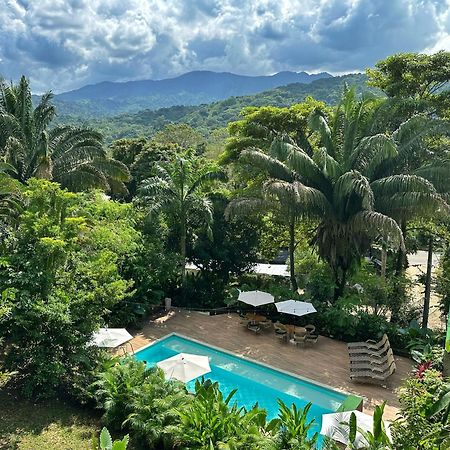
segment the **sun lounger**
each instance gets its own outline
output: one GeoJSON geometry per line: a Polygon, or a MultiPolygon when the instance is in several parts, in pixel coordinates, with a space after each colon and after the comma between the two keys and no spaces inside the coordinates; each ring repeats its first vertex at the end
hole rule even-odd
{"type": "Polygon", "coordinates": [[[378,351],[384,347],[385,347],[387,343],[389,346],[389,342],[388,337],[385,333],[380,341],[368,340],[364,342],[349,343],[348,346],[349,351],[350,349],[354,350],[359,349],[367,350],[378,351]]]}
{"type": "Polygon", "coordinates": [[[384,381],[396,371],[395,359],[388,339],[385,334],[380,342],[375,342],[372,341],[364,343],[352,343],[348,344],[349,357],[350,361],[350,378],[355,381],[384,381]]]}

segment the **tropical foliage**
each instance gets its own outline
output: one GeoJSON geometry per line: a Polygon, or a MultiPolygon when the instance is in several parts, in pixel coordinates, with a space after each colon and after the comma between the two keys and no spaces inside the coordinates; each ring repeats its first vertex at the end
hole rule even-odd
{"type": "MultiPolygon", "coordinates": [[[[376,339],[386,332],[395,351],[408,351],[419,364],[400,392],[400,416],[393,426],[394,443],[390,444],[382,426],[383,406],[376,408],[373,431],[364,434],[368,449],[431,449],[448,447],[450,401],[443,344],[442,333],[427,330],[427,313],[432,281],[431,263],[427,272],[424,309],[405,274],[406,253],[428,244],[429,256],[438,244],[443,250],[437,281],[445,315],[448,311],[449,215],[450,171],[448,105],[448,52],[435,55],[395,54],[367,73],[374,92],[384,91],[386,98],[367,93],[362,74],[319,81],[308,87],[295,85],[265,93],[197,107],[178,107],[109,119],[109,136],[140,132],[104,148],[102,133],[73,122],[55,121],[56,112],[51,93],[34,99],[25,76],[16,84],[0,83],[0,386],[34,402],[43,397],[69,399],[82,405],[86,411],[101,410],[102,421],[112,432],[131,436],[115,442],[105,428],[93,448],[122,450],[137,444],[145,448],[227,450],[247,449],[296,450],[314,449],[320,444],[310,404],[302,408],[280,402],[278,417],[268,421],[268,412],[256,405],[248,409],[240,407],[235,391],[224,394],[213,380],[198,381],[190,394],[182,383],[165,379],[163,372],[133,358],[113,358],[90,344],[94,333],[100,326],[140,326],[167,296],[177,305],[210,310],[235,307],[236,288],[269,290],[278,299],[292,298],[312,301],[318,313],[307,317],[323,335],[346,341],[376,339]],[[247,273],[256,261],[271,262],[286,252],[290,255],[290,283],[247,273]],[[190,277],[185,273],[187,261],[195,263],[199,273],[190,277]],[[356,89],[345,87],[345,81],[356,82],[356,89]],[[315,98],[305,96],[313,87],[315,98]]],[[[349,449],[355,447],[356,417],[351,416],[349,449]]]]}
{"type": "Polygon", "coordinates": [[[448,432],[450,425],[447,403],[449,388],[448,384],[438,371],[429,368],[419,377],[411,378],[407,380],[400,395],[401,410],[399,420],[393,423],[394,439],[400,450],[414,448],[422,450],[445,448],[444,442],[448,437],[448,432]]]}
{"type": "MultiPolygon", "coordinates": [[[[416,116],[405,122],[392,133],[376,132],[378,109],[373,98],[363,98],[358,101],[353,90],[348,90],[330,119],[320,110],[314,111],[309,118],[309,126],[319,137],[319,146],[315,149],[310,145],[302,149],[291,136],[281,136],[274,139],[268,152],[258,149],[243,150],[241,157],[245,163],[259,167],[270,176],[263,184],[263,193],[266,198],[275,200],[283,208],[290,208],[291,228],[295,226],[295,217],[309,218],[317,221],[318,225],[312,241],[317,248],[320,256],[329,263],[336,281],[335,299],[342,295],[349,272],[367,251],[373,241],[380,238],[395,248],[404,248],[403,237],[399,224],[416,215],[435,212],[437,208],[449,209],[444,199],[426,176],[431,179],[438,174],[432,169],[433,176],[423,167],[417,169],[419,173],[408,173],[412,164],[410,156],[423,147],[425,137],[447,131],[447,124],[439,120],[416,116]]],[[[249,199],[244,199],[237,201],[248,205],[249,199]]]]}
{"type": "Polygon", "coordinates": [[[185,281],[186,241],[193,221],[203,224],[209,232],[213,218],[212,203],[203,190],[216,181],[226,181],[226,176],[224,172],[209,164],[205,164],[205,160],[188,153],[176,155],[174,160],[166,166],[159,164],[155,165],[155,175],[143,181],[139,190],[139,196],[151,217],[161,213],[165,214],[170,224],[176,231],[179,237],[179,249],[182,281],[185,281]]]}
{"type": "Polygon", "coordinates": [[[92,450],[126,450],[128,445],[129,437],[127,434],[123,439],[113,441],[109,432],[107,428],[104,427],[101,432],[98,441],[97,439],[93,439],[92,450]]]}
{"type": "Polygon", "coordinates": [[[34,108],[28,80],[23,76],[17,85],[0,83],[0,157],[15,170],[11,174],[23,183],[32,177],[52,180],[73,191],[79,191],[92,187],[112,191],[124,191],[123,182],[128,181],[129,175],[126,166],[108,157],[103,146],[101,134],[90,129],[68,126],[50,127],[56,113],[51,92],[43,95],[38,105],[34,108]]]}
{"type": "Polygon", "coordinates": [[[24,207],[18,218],[19,224],[13,229],[9,229],[2,245],[0,272],[0,284],[9,294],[3,298],[8,301],[9,312],[3,320],[0,334],[5,340],[6,348],[5,367],[17,372],[28,395],[48,396],[79,372],[89,370],[89,361],[95,352],[86,346],[93,332],[109,314],[110,308],[128,296],[133,283],[123,278],[120,272],[121,263],[137,249],[139,234],[132,226],[128,217],[130,206],[113,204],[102,198],[101,194],[88,196],[70,193],[50,181],[31,179],[23,191],[24,207]]]}
{"type": "Polygon", "coordinates": [[[194,400],[190,406],[180,411],[181,425],[180,443],[182,448],[189,449],[221,449],[234,450],[251,448],[255,450],[269,448],[271,439],[262,433],[266,426],[266,412],[256,406],[248,411],[239,406],[232,400],[236,391],[231,391],[225,399],[217,384],[207,380],[203,383],[196,382],[194,400]]]}

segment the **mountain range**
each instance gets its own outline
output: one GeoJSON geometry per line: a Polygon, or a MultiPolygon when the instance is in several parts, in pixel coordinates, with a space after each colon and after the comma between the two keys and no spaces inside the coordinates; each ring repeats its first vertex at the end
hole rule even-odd
{"type": "Polygon", "coordinates": [[[213,102],[231,97],[254,94],[285,85],[296,83],[308,84],[316,80],[333,77],[328,73],[324,72],[315,74],[309,74],[305,72],[281,72],[268,76],[246,76],[225,72],[193,71],[174,78],[159,80],[149,80],[118,82],[111,82],[107,81],[82,87],[78,89],[55,95],[55,102],[61,115],[74,115],[88,117],[110,116],[125,113],[137,112],[144,109],[155,110],[160,108],[178,105],[196,105],[213,102]]]}
{"type": "Polygon", "coordinates": [[[105,137],[107,143],[119,138],[140,136],[149,137],[169,123],[186,123],[207,136],[214,130],[225,127],[230,122],[238,119],[242,108],[250,106],[269,106],[286,107],[304,100],[308,95],[332,105],[336,104],[340,99],[345,85],[354,87],[358,94],[369,91],[382,96],[381,91],[367,86],[367,77],[363,74],[351,74],[343,76],[327,77],[307,83],[295,83],[279,87],[255,94],[233,97],[207,104],[195,105],[179,105],[156,109],[146,109],[136,112],[123,113],[115,116],[86,117],[81,115],[65,114],[58,107],[58,122],[76,125],[85,125],[101,131],[105,137]]]}

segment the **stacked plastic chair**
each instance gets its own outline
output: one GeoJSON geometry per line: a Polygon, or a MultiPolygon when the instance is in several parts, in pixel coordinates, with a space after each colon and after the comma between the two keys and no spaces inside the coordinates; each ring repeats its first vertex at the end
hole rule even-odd
{"type": "Polygon", "coordinates": [[[369,340],[365,342],[349,343],[348,348],[350,363],[350,377],[353,381],[366,382],[383,382],[395,372],[396,368],[394,356],[387,336],[385,333],[379,342],[369,340]]]}

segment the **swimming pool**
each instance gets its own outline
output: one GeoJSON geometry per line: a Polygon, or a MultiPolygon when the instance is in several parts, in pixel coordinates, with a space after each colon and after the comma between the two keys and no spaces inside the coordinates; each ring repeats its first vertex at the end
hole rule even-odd
{"type": "MultiPolygon", "coordinates": [[[[310,401],[312,406],[309,412],[309,420],[315,419],[313,432],[320,430],[322,414],[333,412],[339,408],[348,396],[348,395],[324,386],[275,369],[265,365],[232,354],[226,351],[201,343],[176,334],[171,334],[141,349],[134,354],[138,360],[146,361],[148,366],[153,366],[158,362],[182,352],[208,356],[210,360],[211,372],[204,377],[218,382],[221,390],[225,396],[232,390],[238,388],[234,398],[238,405],[250,408],[256,403],[267,410],[269,419],[275,418],[278,414],[277,398],[289,406],[293,403],[302,408],[310,401]]],[[[188,391],[194,391],[195,380],[187,383],[188,391]]]]}

